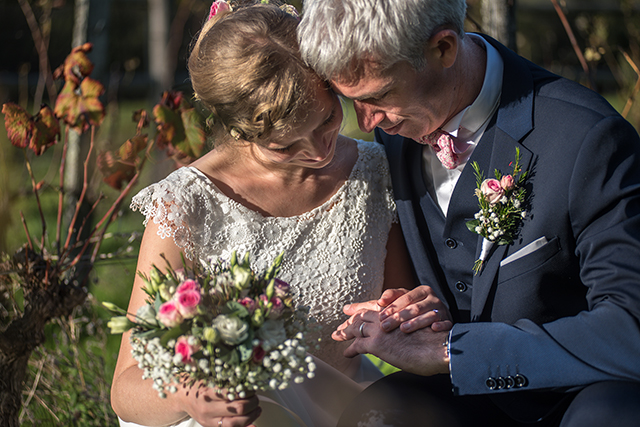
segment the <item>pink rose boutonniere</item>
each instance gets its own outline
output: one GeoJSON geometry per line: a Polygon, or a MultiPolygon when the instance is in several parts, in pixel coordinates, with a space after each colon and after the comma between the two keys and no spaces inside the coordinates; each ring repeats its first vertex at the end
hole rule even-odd
{"type": "Polygon", "coordinates": [[[523,207],[526,192],[522,186],[528,172],[523,172],[520,163],[520,152],[517,147],[515,161],[511,163],[513,169],[511,174],[503,175],[500,171],[495,170],[495,179],[485,179],[476,162],[471,163],[475,172],[477,183],[475,194],[479,202],[480,210],[474,215],[474,219],[466,223],[469,230],[483,237],[482,248],[479,259],[475,261],[473,268],[476,275],[481,271],[490,251],[494,244],[503,245],[512,243],[522,219],[527,215],[523,207]]]}

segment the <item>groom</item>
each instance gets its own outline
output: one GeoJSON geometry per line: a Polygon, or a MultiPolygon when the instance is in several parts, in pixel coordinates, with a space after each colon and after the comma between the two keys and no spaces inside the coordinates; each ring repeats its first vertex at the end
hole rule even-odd
{"type": "MultiPolygon", "coordinates": [[[[303,57],[343,95],[353,99],[361,130],[371,132],[386,147],[401,226],[421,287],[388,295],[396,300],[380,312],[372,302],[344,308],[353,317],[333,338],[353,341],[346,354],[371,353],[404,370],[372,385],[346,411],[341,425],[352,426],[378,421],[393,425],[499,426],[528,425],[596,426],[631,426],[640,423],[640,141],[635,130],[602,97],[579,85],[548,72],[523,59],[488,36],[464,33],[465,0],[305,0],[299,36],[303,57]],[[517,154],[526,178],[519,186],[524,192],[524,203],[511,205],[521,219],[479,231],[513,236],[505,245],[497,241],[482,252],[483,238],[466,226],[479,210],[473,162],[486,179],[512,172],[517,154]],[[444,313],[428,313],[427,298],[434,295],[446,303],[454,325],[450,333],[422,327],[444,313]],[[474,262],[483,258],[482,267],[474,273],[474,262]],[[418,313],[421,317],[397,326],[418,313]]],[[[513,187],[508,183],[485,191],[487,198],[513,187]]]]}

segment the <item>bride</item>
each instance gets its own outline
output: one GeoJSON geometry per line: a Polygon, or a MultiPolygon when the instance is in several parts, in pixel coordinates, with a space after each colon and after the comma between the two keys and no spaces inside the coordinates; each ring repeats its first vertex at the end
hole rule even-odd
{"type": "MultiPolygon", "coordinates": [[[[189,70],[196,97],[213,113],[216,148],[189,166],[178,169],[163,180],[142,190],[132,201],[132,208],[144,213],[146,228],[140,250],[137,270],[147,273],[153,264],[162,265],[161,253],[174,265],[180,265],[182,254],[189,260],[206,259],[213,255],[228,260],[232,252],[250,253],[252,267],[263,270],[280,253],[285,251],[279,277],[291,284],[297,295],[296,304],[311,306],[311,314],[321,323],[324,339],[314,354],[318,367],[315,378],[277,392],[269,392],[228,402],[211,389],[183,389],[160,400],[130,354],[129,334],[124,334],[112,386],[112,405],[123,426],[156,426],[165,425],[226,427],[247,425],[321,427],[334,425],[346,404],[368,384],[382,376],[368,358],[343,358],[344,344],[330,340],[330,334],[343,322],[342,305],[378,298],[385,287],[413,287],[413,276],[397,221],[386,159],[381,145],[353,140],[339,134],[343,113],[337,96],[299,57],[296,39],[297,18],[273,5],[258,4],[233,10],[228,4],[216,1],[189,58],[189,70]]],[[[145,301],[141,278],[135,280],[128,312],[135,312],[145,301]]]]}

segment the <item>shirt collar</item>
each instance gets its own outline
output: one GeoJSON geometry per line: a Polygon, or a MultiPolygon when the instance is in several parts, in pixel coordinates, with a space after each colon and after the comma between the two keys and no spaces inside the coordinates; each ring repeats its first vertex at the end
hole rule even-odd
{"type": "Polygon", "coordinates": [[[445,124],[441,129],[456,137],[458,130],[461,126],[471,134],[475,134],[494,113],[499,103],[501,93],[503,73],[503,61],[498,51],[481,37],[474,34],[467,34],[468,37],[473,37],[479,40],[484,44],[487,55],[487,59],[484,82],[479,94],[472,104],[465,108],[445,124]]]}

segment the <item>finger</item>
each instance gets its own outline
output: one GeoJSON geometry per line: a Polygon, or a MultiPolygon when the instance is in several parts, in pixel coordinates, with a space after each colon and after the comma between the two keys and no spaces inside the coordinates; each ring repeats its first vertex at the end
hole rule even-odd
{"type": "MultiPolygon", "coordinates": [[[[409,333],[417,330],[432,326],[434,323],[439,321],[437,313],[432,312],[434,311],[430,311],[424,314],[416,316],[408,320],[402,322],[399,326],[400,330],[405,333],[409,333]]],[[[385,330],[384,328],[386,321],[383,324],[383,330],[385,330]]]]}
{"type": "Polygon", "coordinates": [[[360,354],[364,354],[368,353],[365,348],[364,343],[368,339],[357,339],[344,351],[343,355],[348,358],[352,358],[360,354]]]}
{"type": "Polygon", "coordinates": [[[438,310],[433,310],[433,304],[428,300],[423,300],[406,307],[402,310],[382,320],[381,325],[382,330],[388,332],[398,327],[402,324],[413,321],[412,319],[419,323],[418,328],[430,326],[433,322],[441,320],[438,310]]]}
{"type": "Polygon", "coordinates": [[[434,322],[431,326],[432,330],[436,332],[439,332],[448,331],[452,329],[453,325],[452,321],[448,320],[443,320],[445,321],[434,322]]]}
{"type": "Polygon", "coordinates": [[[222,417],[222,424],[219,419],[217,423],[213,425],[217,426],[228,427],[243,427],[251,424],[257,420],[263,410],[259,407],[253,411],[249,414],[245,416],[240,416],[222,417]]]}
{"type": "Polygon", "coordinates": [[[385,307],[380,314],[380,319],[383,320],[392,315],[419,301],[426,300],[432,292],[430,287],[425,286],[421,286],[408,292],[398,298],[392,303],[385,307]]]}
{"type": "Polygon", "coordinates": [[[409,291],[401,288],[395,288],[393,289],[389,289],[385,290],[376,303],[381,307],[385,307],[392,303],[397,299],[409,291]]]}
{"type": "Polygon", "coordinates": [[[377,300],[368,301],[359,303],[348,304],[343,307],[343,312],[348,315],[351,316],[355,314],[359,311],[366,310],[372,310],[376,311],[376,312],[380,310],[377,300]]]}

